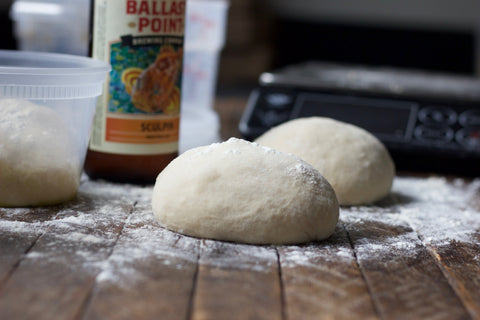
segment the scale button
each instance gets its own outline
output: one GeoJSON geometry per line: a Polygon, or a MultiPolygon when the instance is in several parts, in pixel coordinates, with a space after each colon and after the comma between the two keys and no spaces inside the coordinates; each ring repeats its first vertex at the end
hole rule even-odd
{"type": "Polygon", "coordinates": [[[476,150],[480,153],[480,127],[476,127],[478,128],[465,128],[458,131],[457,132],[455,136],[456,141],[464,146],[469,149],[476,150]]]}
{"type": "Polygon", "coordinates": [[[279,92],[275,92],[273,93],[268,93],[264,95],[264,98],[267,104],[267,106],[265,107],[276,109],[282,109],[289,106],[293,101],[293,97],[290,95],[286,93],[279,92]]]}
{"type": "Polygon", "coordinates": [[[260,120],[263,124],[265,126],[269,128],[275,126],[288,120],[289,120],[290,115],[290,111],[265,110],[267,111],[257,111],[257,115],[260,120]]]}
{"type": "Polygon", "coordinates": [[[454,136],[454,132],[451,128],[447,127],[440,127],[426,126],[422,125],[415,128],[414,134],[417,139],[421,140],[428,141],[447,142],[452,140],[454,136]]]}
{"type": "Polygon", "coordinates": [[[420,121],[426,124],[452,124],[456,122],[457,118],[457,114],[451,109],[446,107],[438,106],[431,106],[423,108],[419,111],[418,117],[420,121]]]}
{"type": "Polygon", "coordinates": [[[475,110],[471,109],[471,110],[464,111],[459,117],[459,121],[462,126],[470,127],[473,126],[480,126],[480,110],[475,110]]]}

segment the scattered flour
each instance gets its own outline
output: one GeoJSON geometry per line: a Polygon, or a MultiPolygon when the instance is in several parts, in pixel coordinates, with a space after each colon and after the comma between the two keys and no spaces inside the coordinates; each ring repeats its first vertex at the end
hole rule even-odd
{"type": "Polygon", "coordinates": [[[112,253],[108,259],[99,264],[101,271],[97,278],[98,282],[114,283],[126,286],[148,277],[148,273],[141,271],[150,268],[170,268],[179,269],[190,268],[194,269],[198,259],[198,255],[200,240],[183,236],[172,232],[162,228],[154,218],[146,203],[139,203],[133,213],[128,217],[121,235],[112,253]]]}
{"type": "MultiPolygon", "coordinates": [[[[440,247],[449,245],[454,242],[460,242],[474,244],[480,248],[480,206],[476,200],[480,194],[480,179],[469,181],[458,179],[452,181],[439,177],[424,178],[398,177],[394,181],[392,193],[386,198],[372,206],[363,206],[341,207],[339,224],[344,226],[353,238],[356,253],[360,259],[374,260],[381,256],[388,256],[403,258],[414,257],[423,246],[440,247]],[[375,223],[381,228],[392,227],[396,231],[377,238],[369,234],[374,234],[375,223]]],[[[323,264],[334,261],[338,264],[351,263],[355,261],[354,252],[350,244],[340,241],[334,237],[339,233],[338,227],[334,236],[327,241],[304,246],[288,246],[280,250],[280,255],[282,267],[290,267],[301,266],[317,269],[323,264]]],[[[479,255],[471,258],[480,262],[480,250],[479,255]]]]}
{"type": "MultiPolygon", "coordinates": [[[[75,264],[72,268],[81,268],[97,274],[97,282],[128,286],[135,282],[150,277],[148,268],[188,269],[193,270],[198,262],[215,268],[244,269],[260,272],[268,272],[276,267],[278,251],[282,268],[292,268],[299,266],[318,268],[323,264],[334,263],[349,265],[355,262],[355,254],[365,258],[375,259],[378,255],[391,253],[400,257],[408,257],[416,252],[419,246],[443,246],[455,242],[466,242],[480,247],[480,212],[477,200],[480,193],[480,178],[471,182],[460,179],[449,181],[443,178],[427,178],[397,177],[394,182],[392,193],[385,199],[372,206],[341,207],[339,226],[333,236],[326,241],[297,246],[252,246],[192,238],[163,229],[152,216],[150,205],[152,188],[94,182],[83,177],[80,188],[80,199],[57,207],[28,209],[24,208],[8,209],[0,208],[0,233],[10,238],[40,237],[35,246],[25,255],[25,259],[37,262],[48,260],[52,263],[63,263],[62,252],[70,252],[74,257],[75,264]],[[369,228],[376,224],[380,226],[389,226],[398,231],[382,237],[369,236],[369,228]],[[354,239],[355,253],[348,241],[339,236],[344,227],[354,239]]],[[[480,261],[480,255],[472,261],[480,261]]]]}
{"type": "Polygon", "coordinates": [[[480,207],[474,208],[474,200],[480,196],[480,178],[468,183],[461,179],[455,179],[451,185],[445,178],[416,179],[410,178],[404,178],[395,180],[394,191],[405,196],[411,200],[406,203],[394,206],[402,219],[411,225],[424,241],[439,244],[447,244],[451,241],[470,242],[478,243],[479,239],[478,234],[480,230],[480,207]],[[476,232],[477,236],[473,236],[476,232]]]}
{"type": "Polygon", "coordinates": [[[372,256],[376,254],[387,254],[389,250],[403,256],[415,254],[417,247],[425,245],[433,247],[447,246],[454,242],[463,242],[480,246],[480,213],[478,209],[472,207],[473,201],[480,191],[480,179],[469,183],[461,179],[457,179],[450,183],[444,178],[434,177],[428,179],[405,177],[397,177],[394,182],[392,193],[389,198],[374,207],[358,207],[342,208],[340,218],[353,232],[367,222],[374,222],[404,230],[399,234],[393,233],[391,237],[383,237],[378,239],[370,238],[358,239],[356,250],[364,251],[372,256]]]}
{"type": "Polygon", "coordinates": [[[303,266],[315,269],[320,269],[327,262],[333,262],[340,264],[352,264],[355,260],[355,259],[351,245],[339,244],[340,245],[320,243],[318,244],[311,244],[303,246],[291,246],[280,248],[280,256],[282,268],[294,268],[298,266],[303,266]]]}
{"type": "Polygon", "coordinates": [[[209,265],[215,267],[231,269],[246,269],[258,272],[271,272],[272,268],[276,268],[277,264],[277,255],[275,250],[273,247],[238,244],[208,240],[204,240],[201,247],[200,264],[209,265]]]}

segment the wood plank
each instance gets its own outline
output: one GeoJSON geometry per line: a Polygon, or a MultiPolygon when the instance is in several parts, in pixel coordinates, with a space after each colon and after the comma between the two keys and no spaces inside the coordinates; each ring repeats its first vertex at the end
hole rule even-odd
{"type": "MultiPolygon", "coordinates": [[[[422,240],[435,258],[442,271],[473,318],[480,318],[480,236],[480,179],[473,180],[455,179],[437,179],[433,180],[436,184],[436,195],[443,195],[439,197],[434,197],[425,193],[415,196],[416,201],[408,205],[401,205],[405,213],[406,219],[417,232],[422,240]],[[427,201],[433,197],[436,201],[427,201]]],[[[429,185],[424,181],[417,181],[417,185],[429,185]]]]}
{"type": "Polygon", "coordinates": [[[474,320],[480,318],[480,215],[480,179],[471,180],[459,179],[448,179],[437,177],[426,179],[398,179],[396,188],[398,192],[409,196],[411,200],[407,203],[397,201],[393,203],[402,216],[417,233],[432,255],[462,302],[474,320]]]}
{"type": "Polygon", "coordinates": [[[102,271],[97,277],[95,287],[84,315],[83,319],[172,319],[187,319],[191,301],[191,296],[197,265],[199,246],[199,240],[183,236],[166,230],[160,227],[153,217],[150,206],[146,204],[138,204],[129,218],[111,256],[101,267],[102,271]]]}
{"type": "Polygon", "coordinates": [[[30,208],[0,208],[0,289],[26,254],[37,240],[48,228],[48,224],[44,223],[54,218],[60,207],[56,206],[55,207],[39,208],[34,209],[30,208]]]}
{"type": "Polygon", "coordinates": [[[340,222],[337,227],[335,233],[328,239],[324,241],[300,246],[285,246],[279,247],[280,258],[286,308],[287,319],[302,319],[307,320],[312,319],[378,319],[373,303],[359,268],[352,248],[344,228],[340,222]]]}
{"type": "Polygon", "coordinates": [[[274,248],[269,247],[238,244],[207,240],[202,241],[196,288],[194,294],[194,299],[192,319],[196,320],[211,319],[282,319],[283,315],[282,304],[281,286],[278,265],[277,254],[274,248]]]}
{"type": "Polygon", "coordinates": [[[151,188],[84,181],[79,199],[61,206],[33,209],[0,209],[0,282],[0,319],[128,319],[210,319],[214,318],[293,319],[351,318],[414,319],[480,319],[480,215],[477,198],[480,193],[480,180],[469,181],[458,179],[405,177],[396,180],[392,194],[373,206],[342,208],[340,223],[333,237],[326,241],[299,246],[253,246],[190,238],[169,232],[156,224],[150,210],[151,188]]]}
{"type": "Polygon", "coordinates": [[[376,308],[383,319],[469,319],[468,313],[442,273],[432,256],[420,241],[416,232],[411,229],[409,225],[393,219],[386,213],[377,213],[358,211],[354,208],[343,209],[341,215],[354,247],[358,262],[369,287],[376,308]]]}
{"type": "Polygon", "coordinates": [[[0,319],[71,319],[80,314],[84,303],[90,292],[95,276],[99,271],[97,264],[108,257],[123,226],[124,220],[131,211],[131,206],[123,200],[122,193],[115,198],[110,198],[106,193],[97,195],[81,194],[77,200],[70,204],[56,215],[54,219],[48,222],[48,231],[41,235],[39,239],[18,266],[15,271],[5,284],[0,293],[0,319]]]}
{"type": "MultiPolygon", "coordinates": [[[[480,319],[480,291],[479,287],[480,281],[480,246],[478,242],[474,244],[471,243],[459,242],[452,240],[449,244],[440,246],[433,244],[429,245],[430,250],[434,253],[443,269],[445,274],[451,285],[455,290],[473,319],[480,319]]],[[[480,242],[480,234],[477,234],[478,238],[480,242]]]]}

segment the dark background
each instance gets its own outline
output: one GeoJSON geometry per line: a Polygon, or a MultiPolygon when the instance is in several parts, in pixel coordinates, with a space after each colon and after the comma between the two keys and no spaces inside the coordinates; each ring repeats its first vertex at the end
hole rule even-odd
{"type": "Polygon", "coordinates": [[[9,11],[11,0],[0,0],[0,49],[16,49],[16,42],[13,35],[13,29],[12,22],[9,16],[9,11]]]}
{"type": "MultiPolygon", "coordinates": [[[[449,8],[442,7],[438,14],[437,21],[424,22],[418,17],[402,22],[400,17],[396,22],[389,23],[388,18],[378,18],[374,21],[367,21],[359,19],[320,17],[316,19],[310,19],[280,14],[265,3],[273,3],[277,0],[252,1],[246,0],[230,0],[230,8],[227,35],[227,43],[222,55],[220,74],[220,81],[226,82],[257,79],[259,74],[264,71],[307,60],[322,60],[332,62],[343,62],[379,66],[388,66],[437,71],[450,73],[472,75],[476,73],[476,41],[475,28],[480,29],[480,6],[473,1],[450,2],[456,17],[444,22],[441,18],[442,14],[449,17],[449,8]],[[473,7],[471,12],[478,12],[478,24],[466,27],[469,23],[462,24],[462,14],[469,10],[454,7],[468,4],[473,7]]],[[[405,1],[397,0],[388,0],[383,3],[400,5],[405,1]]],[[[329,0],[318,0],[317,4],[324,3],[334,3],[329,0]]],[[[437,8],[423,8],[425,14],[437,8]]],[[[343,5],[349,1],[338,1],[339,9],[343,5]]],[[[423,0],[418,3],[433,3],[434,1],[423,0]]],[[[416,7],[405,11],[415,11],[416,7]]],[[[316,3],[313,0],[303,2],[316,3]]],[[[372,4],[376,1],[366,1],[372,4]]]]}
{"type": "MultiPolygon", "coordinates": [[[[367,24],[347,20],[335,21],[293,19],[279,15],[268,5],[268,1],[243,0],[230,0],[226,43],[221,56],[219,72],[219,85],[255,84],[260,73],[293,63],[309,60],[320,60],[336,62],[358,63],[368,65],[393,66],[438,71],[461,74],[475,74],[475,37],[474,30],[460,30],[410,25],[408,27],[367,24]]],[[[0,0],[0,49],[15,49],[16,45],[9,13],[11,0],[0,0]]]]}

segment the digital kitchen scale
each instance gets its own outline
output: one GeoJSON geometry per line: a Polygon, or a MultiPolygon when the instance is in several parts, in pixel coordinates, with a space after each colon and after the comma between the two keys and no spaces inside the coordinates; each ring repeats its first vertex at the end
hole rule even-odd
{"type": "Polygon", "coordinates": [[[409,170],[461,174],[471,176],[480,175],[480,80],[475,78],[404,70],[341,65],[317,62],[307,62],[302,64],[290,66],[273,72],[263,73],[259,79],[259,85],[251,94],[246,108],[239,125],[240,132],[247,140],[253,140],[270,128],[284,122],[295,118],[317,116],[328,117],[354,124],[369,131],[382,141],[389,150],[399,170],[409,170]]]}

